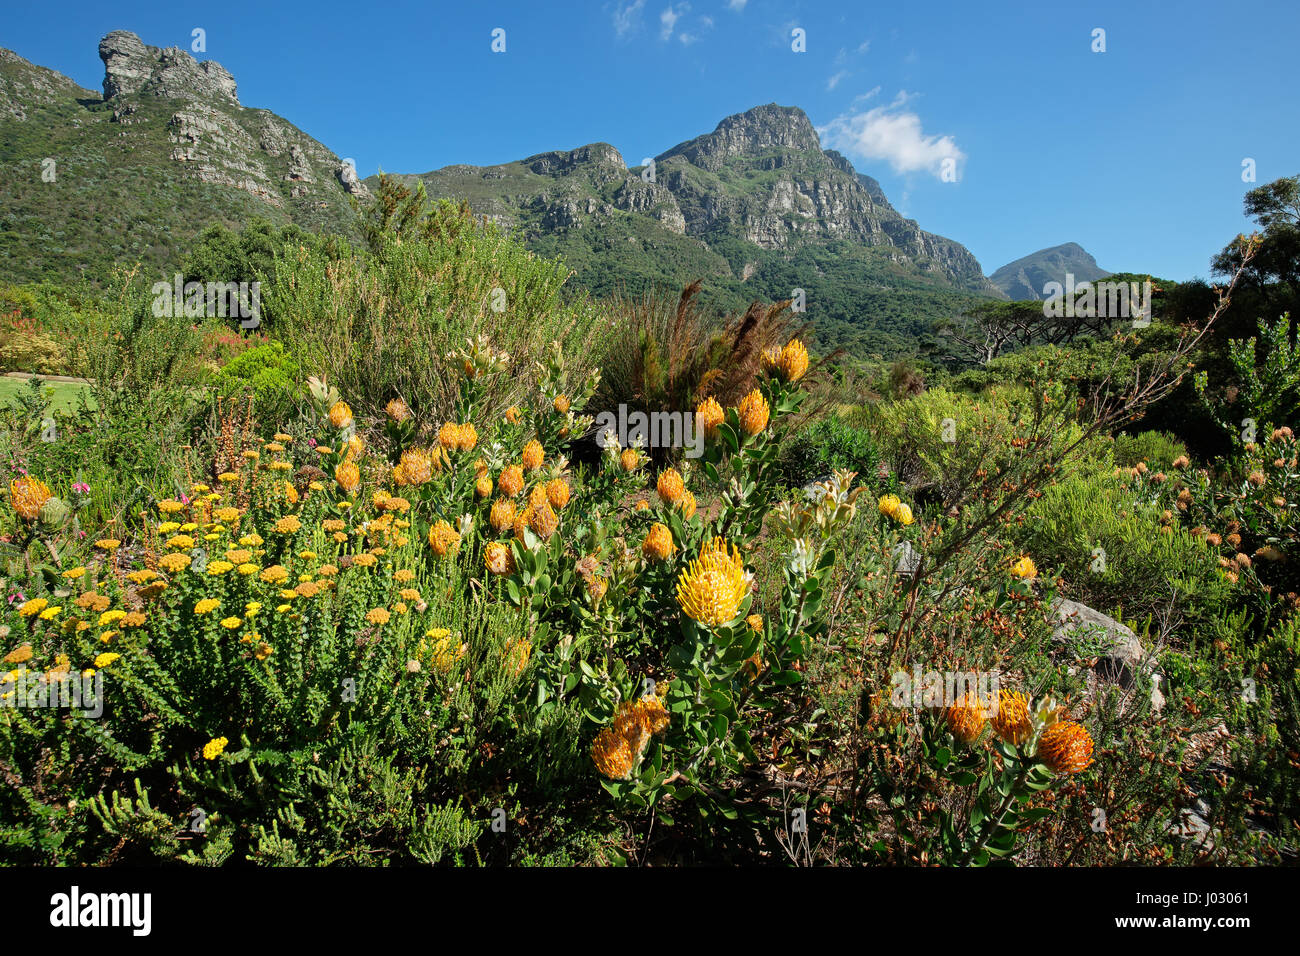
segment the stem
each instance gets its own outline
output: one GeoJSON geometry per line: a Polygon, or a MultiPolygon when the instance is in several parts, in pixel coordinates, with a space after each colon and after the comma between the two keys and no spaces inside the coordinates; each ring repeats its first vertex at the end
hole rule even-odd
{"type": "Polygon", "coordinates": [[[991,825],[986,826],[981,837],[963,857],[959,865],[967,866],[972,858],[980,852],[992,837],[996,833],[1002,828],[1002,822],[1019,792],[1020,788],[1028,774],[1032,764],[1028,761],[1022,761],[1020,769],[1015,778],[1010,789],[998,807],[995,817],[990,817],[991,825]]]}

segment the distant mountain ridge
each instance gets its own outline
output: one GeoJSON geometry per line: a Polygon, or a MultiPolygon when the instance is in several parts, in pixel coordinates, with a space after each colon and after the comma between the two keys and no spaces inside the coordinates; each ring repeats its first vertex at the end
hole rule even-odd
{"type": "MultiPolygon", "coordinates": [[[[892,208],[878,182],[856,171],[844,155],[822,148],[814,126],[801,108],[767,104],[723,119],[715,129],[661,152],[646,166],[629,167],[615,146],[599,142],[492,166],[455,165],[421,174],[396,177],[411,186],[421,181],[431,196],[467,200],[473,209],[515,231],[539,253],[563,255],[575,269],[578,281],[600,294],[651,283],[673,285],[704,277],[707,290],[736,302],[755,297],[788,298],[796,287],[806,290],[810,317],[836,341],[850,341],[874,322],[888,326],[872,345],[883,351],[911,351],[933,319],[960,309],[973,297],[1001,297],[971,253],[958,242],[925,231],[892,208]]],[[[378,177],[366,181],[374,190],[378,177]]]]}
{"type": "MultiPolygon", "coordinates": [[[[475,210],[504,224],[540,255],[563,256],[575,275],[573,284],[596,294],[676,289],[702,278],[707,302],[731,310],[756,299],[787,299],[801,289],[817,345],[891,357],[924,350],[936,321],[958,314],[979,299],[1001,296],[967,248],[898,214],[876,181],[835,150],[823,150],[810,118],[798,107],[767,104],[725,118],[713,129],[661,152],[647,168],[628,166],[615,146],[600,142],[490,167],[455,165],[399,180],[424,183],[431,196],[467,200],[475,210]]],[[[0,50],[0,248],[0,274],[11,281],[101,279],[117,264],[141,263],[146,273],[164,279],[202,230],[216,222],[238,229],[252,217],[358,238],[357,211],[371,199],[375,180],[359,181],[351,165],[283,118],[239,103],[236,79],[216,61],[198,61],[183,48],[148,46],[132,32],[107,33],[97,49],[105,68],[101,94],[6,50],[0,50]]]]}
{"type": "Polygon", "coordinates": [[[1037,251],[1001,267],[990,275],[990,281],[1013,300],[1041,300],[1045,298],[1044,289],[1049,282],[1061,283],[1064,287],[1067,273],[1073,275],[1075,282],[1099,280],[1112,274],[1099,267],[1093,256],[1076,243],[1069,242],[1037,251]]]}

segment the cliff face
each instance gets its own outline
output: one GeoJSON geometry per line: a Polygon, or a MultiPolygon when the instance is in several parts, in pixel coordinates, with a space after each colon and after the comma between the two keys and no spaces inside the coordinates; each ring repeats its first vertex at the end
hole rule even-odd
{"type": "Polygon", "coordinates": [[[97,50],[105,68],[101,96],[6,50],[0,52],[0,168],[15,188],[0,198],[0,226],[15,242],[0,245],[0,266],[17,278],[54,278],[100,273],[113,262],[139,260],[150,266],[170,261],[203,229],[215,221],[236,227],[257,215],[284,224],[349,233],[356,227],[348,197],[369,198],[368,189],[336,154],[273,112],[241,106],[235,78],[216,61],[198,62],[186,49],[149,47],[134,33],[114,30],[102,39],[97,50]]]}

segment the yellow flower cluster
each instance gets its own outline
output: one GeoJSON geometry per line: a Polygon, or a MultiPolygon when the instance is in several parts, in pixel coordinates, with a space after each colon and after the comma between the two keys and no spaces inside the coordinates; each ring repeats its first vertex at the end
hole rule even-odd
{"type": "Polygon", "coordinates": [[[897,496],[889,494],[880,498],[878,505],[879,512],[883,515],[892,519],[905,526],[912,524],[914,520],[913,513],[909,505],[902,503],[897,496]]]}

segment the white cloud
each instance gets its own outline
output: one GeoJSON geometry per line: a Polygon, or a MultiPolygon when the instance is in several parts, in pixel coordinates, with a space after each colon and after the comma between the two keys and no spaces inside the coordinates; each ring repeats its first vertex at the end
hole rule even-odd
{"type": "Polygon", "coordinates": [[[688,32],[684,32],[678,35],[678,38],[683,45],[690,45],[698,41],[699,37],[694,34],[688,32]]]}
{"type": "Polygon", "coordinates": [[[645,4],[646,0],[634,0],[634,2],[624,2],[619,4],[614,13],[613,21],[617,37],[623,37],[637,25],[640,18],[640,13],[645,4]]]}
{"type": "Polygon", "coordinates": [[[742,12],[747,4],[748,0],[728,0],[728,7],[735,12],[742,12]]]}
{"type": "Polygon", "coordinates": [[[878,85],[868,91],[855,97],[852,103],[856,104],[872,98],[879,94],[882,88],[878,85]]]}
{"type": "Polygon", "coordinates": [[[959,170],[967,157],[951,136],[925,135],[920,118],[916,113],[898,108],[910,97],[901,93],[889,107],[880,106],[862,113],[848,113],[840,115],[818,131],[823,143],[848,155],[874,160],[886,160],[896,173],[928,172],[938,178],[941,174],[945,160],[952,160],[959,170]]]}
{"type": "Polygon", "coordinates": [[[838,86],[841,81],[851,75],[848,71],[842,70],[829,77],[827,84],[827,90],[832,91],[838,86]]]}
{"type": "Polygon", "coordinates": [[[865,40],[857,47],[855,52],[860,55],[865,53],[868,51],[870,44],[870,40],[865,40]]]}
{"type": "Polygon", "coordinates": [[[675,6],[671,4],[660,13],[661,33],[661,39],[665,41],[670,39],[674,31],[676,23],[685,12],[689,10],[689,4],[683,3],[675,6]]]}

